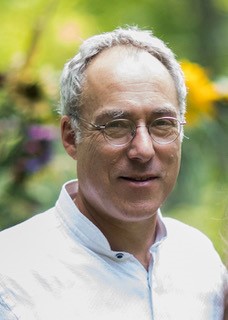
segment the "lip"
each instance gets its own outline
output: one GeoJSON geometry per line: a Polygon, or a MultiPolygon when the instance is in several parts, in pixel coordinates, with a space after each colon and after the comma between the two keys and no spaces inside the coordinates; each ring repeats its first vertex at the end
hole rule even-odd
{"type": "Polygon", "coordinates": [[[119,177],[125,180],[132,181],[140,182],[144,181],[153,180],[159,177],[153,176],[121,176],[123,177],[119,177]]]}
{"type": "Polygon", "coordinates": [[[159,179],[159,176],[155,175],[125,175],[127,176],[122,176],[119,178],[123,181],[132,185],[139,186],[148,186],[155,181],[159,179]]]}

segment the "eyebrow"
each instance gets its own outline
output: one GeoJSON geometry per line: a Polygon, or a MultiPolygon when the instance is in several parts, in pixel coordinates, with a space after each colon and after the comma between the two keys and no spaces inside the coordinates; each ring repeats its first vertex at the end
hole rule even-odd
{"type": "Polygon", "coordinates": [[[178,111],[173,105],[169,104],[165,105],[154,110],[153,110],[152,114],[155,115],[163,116],[166,115],[173,116],[177,116],[178,112],[178,111]]]}
{"type": "Polygon", "coordinates": [[[120,109],[116,109],[112,108],[113,109],[104,110],[96,116],[96,121],[101,121],[105,119],[105,118],[116,119],[123,117],[125,117],[131,113],[127,112],[126,112],[120,109]]]}
{"type": "MultiPolygon", "coordinates": [[[[111,109],[102,110],[96,117],[96,121],[99,122],[100,120],[100,122],[111,119],[128,118],[129,118],[132,116],[132,112],[131,111],[118,109],[113,108],[111,109]]],[[[177,116],[178,112],[178,110],[171,104],[167,104],[152,110],[151,111],[151,116],[156,117],[169,116],[173,116],[173,117],[177,116]]]]}

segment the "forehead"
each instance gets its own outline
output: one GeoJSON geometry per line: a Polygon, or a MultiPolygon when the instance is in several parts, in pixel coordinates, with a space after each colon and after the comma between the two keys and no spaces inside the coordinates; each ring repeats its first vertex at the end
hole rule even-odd
{"type": "Polygon", "coordinates": [[[95,57],[91,62],[87,68],[86,73],[87,78],[92,78],[93,75],[97,75],[101,73],[106,74],[109,76],[120,76],[124,77],[135,76],[137,72],[137,80],[144,79],[146,75],[160,76],[164,77],[164,75],[171,77],[171,76],[165,66],[156,58],[145,50],[131,46],[123,45],[119,45],[104,50],[95,57]],[[140,64],[141,71],[142,72],[138,73],[138,67],[140,64]]]}
{"type": "Polygon", "coordinates": [[[135,105],[137,106],[159,104],[164,100],[164,105],[173,105],[177,109],[177,98],[175,86],[172,78],[165,66],[153,56],[144,50],[125,46],[116,46],[105,50],[92,60],[85,73],[84,101],[83,106],[89,113],[99,111],[100,108],[112,108],[112,105],[121,109],[123,105],[131,108],[135,105]]]}

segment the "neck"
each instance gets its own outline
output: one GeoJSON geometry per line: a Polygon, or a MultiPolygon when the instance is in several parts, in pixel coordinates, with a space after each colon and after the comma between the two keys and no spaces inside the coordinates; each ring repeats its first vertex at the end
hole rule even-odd
{"type": "Polygon", "coordinates": [[[110,244],[112,250],[117,251],[124,251],[130,253],[147,269],[148,269],[150,262],[151,258],[150,249],[155,240],[156,234],[156,215],[153,219],[137,222],[130,222],[117,224],[113,224],[108,226],[98,226],[108,240],[110,244]]]}
{"type": "Polygon", "coordinates": [[[156,233],[157,217],[157,213],[146,219],[138,221],[124,221],[108,217],[105,215],[100,215],[96,214],[91,215],[89,210],[85,210],[85,207],[81,208],[80,202],[75,198],[74,202],[82,213],[92,222],[97,226],[104,235],[108,241],[112,250],[115,251],[124,251],[130,253],[147,269],[148,269],[151,259],[150,248],[155,241],[156,233]]]}

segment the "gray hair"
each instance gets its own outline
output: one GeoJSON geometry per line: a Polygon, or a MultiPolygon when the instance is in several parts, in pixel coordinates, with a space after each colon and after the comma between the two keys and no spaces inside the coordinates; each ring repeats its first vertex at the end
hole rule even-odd
{"type": "Polygon", "coordinates": [[[174,54],[166,45],[163,41],[154,36],[152,32],[148,30],[141,30],[137,27],[128,27],[126,28],[118,28],[113,31],[94,36],[84,41],[81,46],[78,54],[73,57],[64,67],[61,79],[61,91],[60,114],[69,116],[74,119],[74,126],[78,127],[77,120],[77,116],[80,116],[80,109],[82,102],[82,98],[83,86],[85,78],[85,71],[90,61],[97,55],[105,49],[119,45],[132,46],[146,51],[156,58],[166,67],[173,79],[177,91],[180,115],[180,116],[183,121],[186,109],[186,88],[183,73],[179,64],[175,58],[174,54]]]}

